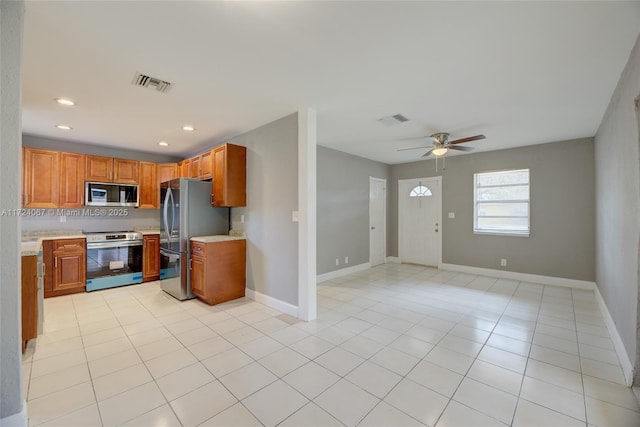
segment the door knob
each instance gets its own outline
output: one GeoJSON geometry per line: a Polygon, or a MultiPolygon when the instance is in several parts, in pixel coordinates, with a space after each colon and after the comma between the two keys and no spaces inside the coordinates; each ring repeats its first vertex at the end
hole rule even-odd
{"type": "Polygon", "coordinates": [[[371,229],[374,230],[375,228],[376,227],[372,226],[371,229]]]}
{"type": "Polygon", "coordinates": [[[438,229],[435,229],[436,234],[438,231],[438,229]]]}

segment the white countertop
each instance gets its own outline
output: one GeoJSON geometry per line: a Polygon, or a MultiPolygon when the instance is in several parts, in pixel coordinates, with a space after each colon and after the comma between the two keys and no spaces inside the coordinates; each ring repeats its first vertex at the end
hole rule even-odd
{"type": "Polygon", "coordinates": [[[208,236],[192,237],[190,240],[192,241],[204,243],[221,242],[226,241],[239,240],[243,240],[247,239],[243,236],[216,235],[208,236]]]}
{"type": "Polygon", "coordinates": [[[135,231],[143,235],[158,235],[160,234],[160,230],[159,229],[155,229],[155,230],[150,229],[148,230],[137,230],[135,231]]]}

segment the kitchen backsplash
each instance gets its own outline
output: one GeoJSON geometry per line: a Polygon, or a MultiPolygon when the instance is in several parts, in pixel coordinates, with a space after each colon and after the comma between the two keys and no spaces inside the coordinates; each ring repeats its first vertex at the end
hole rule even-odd
{"type": "Polygon", "coordinates": [[[80,209],[64,209],[66,222],[60,222],[62,209],[54,209],[44,210],[44,214],[40,216],[22,216],[22,231],[55,230],[111,231],[129,230],[145,228],[160,228],[160,209],[110,208],[99,209],[93,208],[84,208],[80,209]]]}

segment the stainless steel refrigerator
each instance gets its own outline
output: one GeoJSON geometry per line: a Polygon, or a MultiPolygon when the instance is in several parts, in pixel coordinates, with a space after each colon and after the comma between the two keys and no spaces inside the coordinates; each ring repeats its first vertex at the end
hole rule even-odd
{"type": "Polygon", "coordinates": [[[161,201],[160,218],[160,236],[161,240],[160,257],[160,281],[161,289],[180,300],[194,298],[190,288],[190,271],[189,267],[190,253],[190,238],[198,236],[217,235],[227,235],[229,230],[229,208],[214,208],[211,204],[211,198],[212,184],[194,179],[181,178],[161,183],[160,190],[161,201]]]}

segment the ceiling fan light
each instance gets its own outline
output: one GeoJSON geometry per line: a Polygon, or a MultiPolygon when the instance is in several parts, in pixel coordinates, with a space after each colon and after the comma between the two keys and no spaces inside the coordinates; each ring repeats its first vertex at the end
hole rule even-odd
{"type": "Polygon", "coordinates": [[[436,156],[441,156],[447,153],[448,152],[448,148],[444,147],[440,147],[433,150],[432,153],[436,156]]]}

